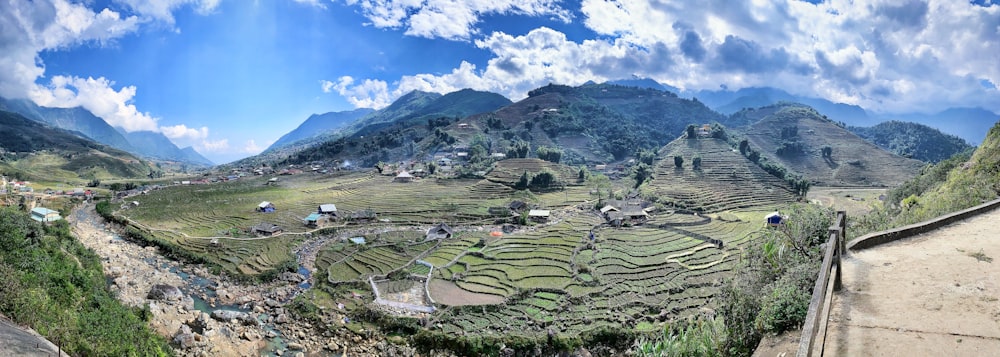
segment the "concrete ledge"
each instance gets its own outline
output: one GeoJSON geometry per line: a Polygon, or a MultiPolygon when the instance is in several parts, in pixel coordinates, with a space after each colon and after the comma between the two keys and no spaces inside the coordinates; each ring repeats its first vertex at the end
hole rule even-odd
{"type": "Polygon", "coordinates": [[[871,233],[855,239],[847,244],[847,248],[853,251],[871,248],[880,245],[934,230],[958,221],[993,210],[1000,206],[1000,198],[992,201],[982,204],[960,211],[941,216],[930,220],[880,232],[871,233]]]}

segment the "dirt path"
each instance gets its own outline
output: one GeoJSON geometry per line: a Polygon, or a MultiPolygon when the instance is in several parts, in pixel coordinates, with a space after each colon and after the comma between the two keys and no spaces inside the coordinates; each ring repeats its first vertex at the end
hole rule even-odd
{"type": "Polygon", "coordinates": [[[901,356],[983,356],[1000,354],[1000,238],[1000,209],[928,233],[866,250],[855,252],[844,261],[843,290],[835,295],[830,318],[829,333],[825,346],[827,355],[846,356],[892,355],[901,356]]]}

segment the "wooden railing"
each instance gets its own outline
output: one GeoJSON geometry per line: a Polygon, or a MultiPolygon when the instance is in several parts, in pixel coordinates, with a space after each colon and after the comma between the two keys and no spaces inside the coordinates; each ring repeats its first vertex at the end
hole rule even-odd
{"type": "Polygon", "coordinates": [[[845,238],[846,234],[846,211],[838,211],[834,224],[828,228],[829,236],[823,261],[813,292],[806,318],[803,327],[799,345],[796,356],[801,357],[806,357],[815,355],[822,356],[825,343],[828,322],[833,292],[841,289],[841,258],[846,252],[845,238]],[[818,344],[818,353],[814,355],[816,348],[818,344]]]}

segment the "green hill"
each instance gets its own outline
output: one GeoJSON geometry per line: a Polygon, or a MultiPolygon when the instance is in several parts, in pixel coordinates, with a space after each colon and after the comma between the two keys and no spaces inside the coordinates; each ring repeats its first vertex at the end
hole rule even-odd
{"type": "Polygon", "coordinates": [[[6,173],[26,179],[42,180],[82,178],[86,179],[143,178],[153,170],[147,163],[128,153],[77,136],[64,130],[58,129],[33,121],[15,113],[0,111],[0,148],[4,152],[0,158],[0,168],[6,173]]]}
{"type": "Polygon", "coordinates": [[[934,163],[944,160],[958,153],[973,148],[966,141],[956,136],[947,134],[925,125],[916,123],[895,121],[887,121],[871,127],[847,127],[850,131],[888,151],[901,156],[934,163]]]}
{"type": "Polygon", "coordinates": [[[857,236],[869,232],[902,226],[923,221],[945,214],[974,206],[998,198],[1000,194],[1000,121],[990,129],[981,145],[970,154],[966,151],[923,170],[920,175],[890,191],[884,205],[870,214],[856,220],[853,235],[857,236]]]}
{"type": "Polygon", "coordinates": [[[906,158],[890,153],[859,137],[804,104],[782,103],[757,109],[745,109],[733,115],[731,121],[749,121],[754,123],[746,129],[745,134],[751,149],[797,173],[818,185],[839,186],[896,186],[916,175],[924,164],[917,160],[906,158]]]}

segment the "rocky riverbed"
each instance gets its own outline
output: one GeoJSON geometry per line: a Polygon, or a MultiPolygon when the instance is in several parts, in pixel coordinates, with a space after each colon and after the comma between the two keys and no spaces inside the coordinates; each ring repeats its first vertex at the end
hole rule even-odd
{"type": "MultiPolygon", "coordinates": [[[[330,327],[321,333],[311,324],[298,320],[283,306],[309,286],[301,274],[285,273],[273,283],[248,285],[236,283],[210,273],[205,267],[198,265],[184,265],[162,256],[156,247],[144,247],[122,239],[95,213],[92,203],[76,208],[68,219],[77,238],[100,256],[111,287],[121,301],[130,306],[149,306],[153,316],[151,326],[158,333],[172,340],[180,356],[256,356],[260,355],[301,356],[375,355],[386,356],[409,356],[417,354],[412,348],[388,343],[376,333],[355,333],[341,326],[344,316],[337,311],[324,312],[323,324],[330,327]]],[[[319,242],[305,242],[305,251],[312,254],[299,254],[299,258],[313,258],[319,242]]]]}

